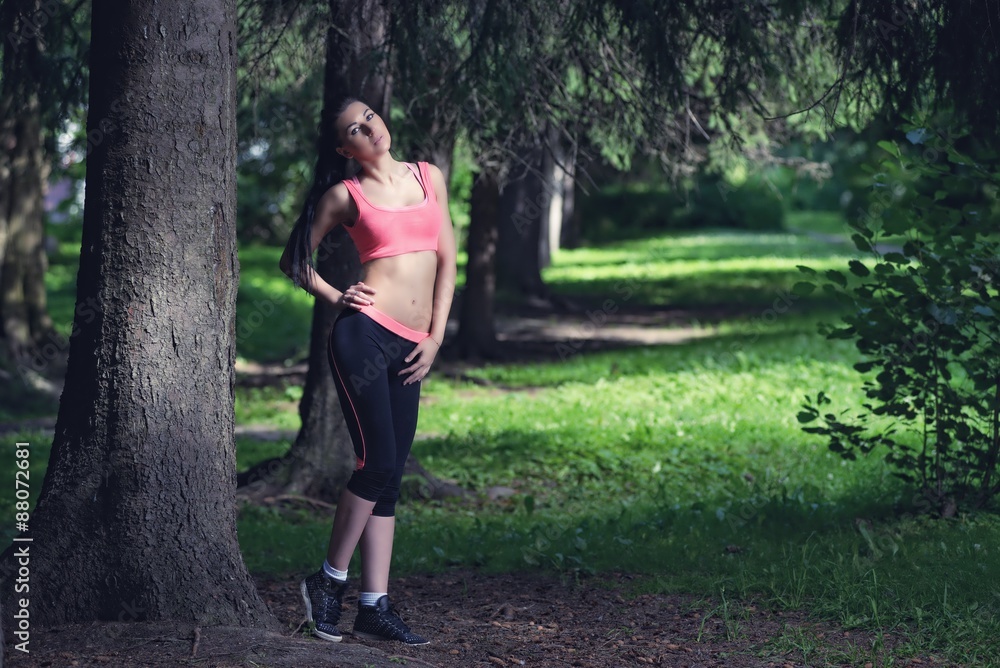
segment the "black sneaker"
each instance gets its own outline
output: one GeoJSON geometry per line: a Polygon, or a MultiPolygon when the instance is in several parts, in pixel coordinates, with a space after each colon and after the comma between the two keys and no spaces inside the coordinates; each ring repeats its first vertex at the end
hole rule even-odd
{"type": "Polygon", "coordinates": [[[346,581],[340,582],[328,576],[321,570],[301,581],[300,590],[306,607],[307,619],[315,624],[314,633],[317,637],[334,642],[342,641],[342,635],[337,627],[341,614],[341,604],[347,585],[346,581]]]}
{"type": "Polygon", "coordinates": [[[404,623],[389,602],[388,595],[383,595],[378,600],[375,606],[364,606],[359,603],[359,607],[353,630],[354,635],[361,638],[373,640],[395,640],[411,645],[424,645],[430,643],[426,639],[410,631],[409,627],[404,623]]]}

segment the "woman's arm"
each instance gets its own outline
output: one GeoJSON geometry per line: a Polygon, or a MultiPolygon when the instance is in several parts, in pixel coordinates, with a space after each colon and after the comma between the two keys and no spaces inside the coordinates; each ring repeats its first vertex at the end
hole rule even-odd
{"type": "MultiPolygon", "coordinates": [[[[352,200],[346,187],[341,182],[326,191],[317,204],[316,214],[311,229],[310,252],[314,252],[325,236],[338,224],[348,219],[351,213],[352,200]]],[[[305,274],[302,278],[305,284],[304,289],[317,298],[323,298],[335,306],[341,308],[345,306],[344,294],[330,285],[311,267],[306,267],[305,274]]],[[[280,269],[291,278],[292,274],[293,241],[291,238],[286,246],[279,262],[280,269]]]]}
{"type": "Polygon", "coordinates": [[[454,293],[456,278],[456,246],[453,227],[448,206],[447,186],[442,172],[435,165],[428,165],[431,179],[442,214],[442,223],[439,235],[437,257],[437,270],[435,283],[430,337],[440,346],[443,341],[454,293]]]}

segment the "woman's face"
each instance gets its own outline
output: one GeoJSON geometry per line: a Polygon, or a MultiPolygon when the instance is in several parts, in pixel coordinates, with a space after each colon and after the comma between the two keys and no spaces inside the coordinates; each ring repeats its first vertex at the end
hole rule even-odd
{"type": "Polygon", "coordinates": [[[362,160],[373,158],[389,151],[391,140],[390,135],[380,116],[373,111],[363,102],[354,102],[341,114],[337,121],[337,129],[342,142],[338,152],[347,157],[362,160]]]}

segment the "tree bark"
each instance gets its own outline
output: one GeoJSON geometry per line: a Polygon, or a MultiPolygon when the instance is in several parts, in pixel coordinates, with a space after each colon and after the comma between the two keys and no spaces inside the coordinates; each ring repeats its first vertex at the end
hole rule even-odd
{"type": "MultiPolygon", "coordinates": [[[[235,305],[238,280],[235,225],[235,0],[182,0],[180,5],[141,0],[125,4],[96,0],[93,6],[88,133],[103,137],[88,157],[86,201],[75,320],[66,379],[48,468],[31,522],[31,620],[41,626],[92,620],[187,620],[194,623],[276,627],[277,623],[258,594],[242,560],[236,534],[234,415],[235,305]]],[[[5,609],[10,609],[10,579],[3,586],[5,609]]]]}
{"type": "Polygon", "coordinates": [[[40,0],[5,0],[0,8],[0,31],[4,36],[2,86],[0,90],[0,338],[4,339],[7,355],[22,373],[29,367],[41,367],[34,370],[56,375],[62,370],[61,365],[37,364],[37,350],[53,335],[52,322],[47,309],[44,279],[47,263],[44,247],[43,186],[47,178],[48,168],[43,148],[40,94],[44,79],[41,71],[42,46],[38,28],[28,21],[42,14],[40,0]]]}
{"type": "Polygon", "coordinates": [[[470,226],[468,230],[466,280],[461,296],[459,329],[457,339],[457,347],[461,356],[469,359],[492,358],[497,356],[497,341],[494,323],[494,309],[496,285],[496,260],[499,204],[500,196],[496,177],[486,171],[475,174],[471,196],[470,226]]]}

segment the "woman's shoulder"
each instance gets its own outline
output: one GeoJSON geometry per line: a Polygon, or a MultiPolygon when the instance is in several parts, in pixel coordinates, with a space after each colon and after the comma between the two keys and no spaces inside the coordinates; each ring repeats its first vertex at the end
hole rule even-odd
{"type": "Polygon", "coordinates": [[[432,181],[439,184],[444,184],[444,176],[442,170],[432,163],[423,161],[417,163],[418,167],[429,176],[432,181]]]}
{"type": "Polygon", "coordinates": [[[436,165],[427,161],[418,161],[416,165],[430,172],[435,172],[439,174],[442,172],[436,165]]]}
{"type": "Polygon", "coordinates": [[[352,220],[357,217],[357,207],[344,180],[334,184],[324,192],[321,198],[319,207],[332,215],[333,220],[340,222],[346,222],[352,220]]]}
{"type": "Polygon", "coordinates": [[[335,183],[325,191],[322,197],[330,204],[346,204],[350,199],[349,186],[348,188],[347,179],[335,183]]]}

